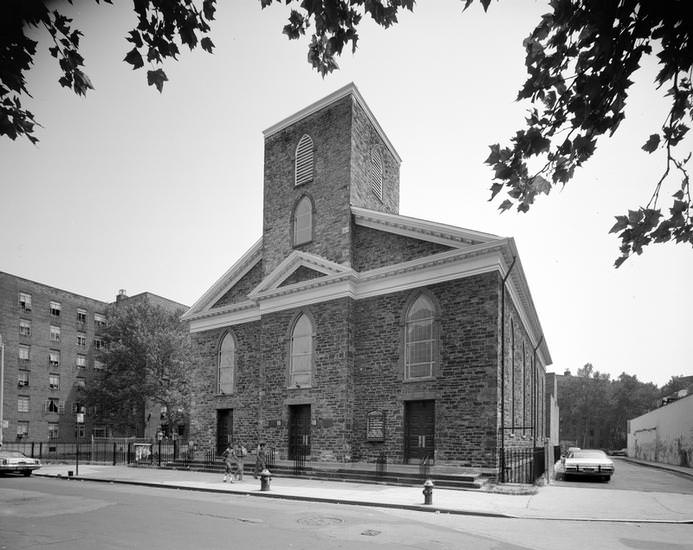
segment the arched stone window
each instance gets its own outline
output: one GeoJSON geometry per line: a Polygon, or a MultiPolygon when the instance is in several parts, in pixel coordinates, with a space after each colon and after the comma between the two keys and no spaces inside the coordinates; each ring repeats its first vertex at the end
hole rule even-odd
{"type": "Polygon", "coordinates": [[[435,367],[438,346],[435,322],[436,318],[436,307],[431,299],[422,292],[410,306],[406,314],[405,325],[405,380],[413,380],[433,377],[435,373],[435,367]]]}
{"type": "Polygon", "coordinates": [[[235,373],[236,363],[236,344],[233,335],[228,331],[224,336],[220,344],[218,353],[217,374],[217,393],[224,394],[229,394],[234,392],[235,373]]]}
{"type": "Polygon", "coordinates": [[[306,134],[301,137],[301,138],[297,146],[295,154],[295,186],[311,182],[313,179],[313,140],[306,134]]]}
{"type": "Polygon", "coordinates": [[[300,199],[295,208],[293,215],[293,246],[295,246],[312,241],[312,202],[306,195],[300,199]]]}
{"type": "Polygon", "coordinates": [[[301,314],[294,325],[291,337],[289,379],[289,387],[310,387],[312,383],[313,343],[313,325],[309,317],[305,314],[301,314]]]}
{"type": "Polygon", "coordinates": [[[372,191],[382,202],[383,198],[383,162],[381,154],[378,150],[373,150],[371,154],[371,159],[369,171],[369,179],[372,191]]]}

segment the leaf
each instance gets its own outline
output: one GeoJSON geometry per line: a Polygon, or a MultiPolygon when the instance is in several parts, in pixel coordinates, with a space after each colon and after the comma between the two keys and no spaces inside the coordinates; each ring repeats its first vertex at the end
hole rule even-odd
{"type": "Polygon", "coordinates": [[[200,47],[201,45],[202,49],[210,53],[213,53],[213,48],[215,47],[212,41],[209,37],[203,37],[200,42],[200,47]]]}
{"type": "Polygon", "coordinates": [[[124,61],[132,65],[133,65],[133,70],[140,68],[144,65],[142,56],[135,46],[126,56],[124,59],[124,61]]]}
{"type": "Polygon", "coordinates": [[[168,80],[168,79],[165,73],[161,68],[156,70],[151,70],[147,72],[148,85],[155,85],[159,92],[162,92],[164,82],[168,80]]]}
{"type": "Polygon", "coordinates": [[[660,141],[660,138],[659,134],[652,134],[647,141],[641,148],[646,152],[651,153],[655,151],[659,145],[660,141]]]}
{"type": "Polygon", "coordinates": [[[500,209],[502,213],[512,207],[512,203],[510,200],[506,199],[499,207],[499,211],[500,209]]]}
{"type": "Polygon", "coordinates": [[[625,216],[616,216],[616,222],[612,228],[610,229],[609,233],[617,233],[625,229],[628,225],[628,218],[625,216]]]}

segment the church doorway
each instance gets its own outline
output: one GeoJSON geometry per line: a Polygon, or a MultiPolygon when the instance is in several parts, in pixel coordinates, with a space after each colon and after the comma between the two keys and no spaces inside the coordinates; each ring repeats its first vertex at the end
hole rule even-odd
{"type": "Polygon", "coordinates": [[[311,421],[311,405],[289,405],[289,460],[293,460],[310,455],[311,449],[310,433],[311,421]]]}
{"type": "Polygon", "coordinates": [[[217,409],[217,431],[216,454],[221,455],[224,451],[229,443],[233,443],[233,409],[217,409]]]}
{"type": "Polygon", "coordinates": [[[404,429],[405,439],[404,443],[405,463],[420,463],[422,459],[427,458],[433,461],[435,446],[434,436],[435,432],[435,400],[425,400],[423,401],[409,401],[405,402],[404,420],[405,424],[404,429]]]}

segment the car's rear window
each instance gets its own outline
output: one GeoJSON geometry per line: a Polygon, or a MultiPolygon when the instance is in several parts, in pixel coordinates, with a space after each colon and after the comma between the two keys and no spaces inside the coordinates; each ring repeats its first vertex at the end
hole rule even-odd
{"type": "Polygon", "coordinates": [[[606,456],[604,452],[596,450],[590,451],[592,450],[582,450],[578,451],[574,451],[571,455],[572,458],[603,458],[606,456]]]}

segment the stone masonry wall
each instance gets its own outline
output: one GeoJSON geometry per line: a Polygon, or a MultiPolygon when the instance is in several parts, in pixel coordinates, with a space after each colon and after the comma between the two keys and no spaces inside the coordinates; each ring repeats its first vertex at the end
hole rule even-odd
{"type": "Polygon", "coordinates": [[[259,350],[260,330],[260,320],[241,325],[191,334],[198,357],[195,373],[193,377],[194,382],[190,416],[190,438],[200,445],[213,447],[216,443],[217,417],[217,409],[233,409],[233,435],[243,441],[246,447],[251,448],[255,446],[262,435],[258,416],[260,381],[262,376],[261,361],[259,350]],[[227,330],[233,334],[236,345],[236,364],[234,393],[227,395],[221,395],[216,393],[218,352],[221,340],[227,330]]]}
{"type": "Polygon", "coordinates": [[[259,261],[256,265],[251,268],[241,279],[214,304],[213,308],[217,308],[223,306],[241,302],[246,300],[248,293],[252,290],[262,281],[263,275],[262,261],[259,261]]]}
{"type": "Polygon", "coordinates": [[[408,261],[438,253],[448,251],[451,247],[436,243],[411,238],[366,227],[354,225],[353,234],[353,256],[352,267],[357,271],[364,271],[408,261]]]}
{"type": "Polygon", "coordinates": [[[263,238],[263,269],[266,276],[292,252],[292,213],[297,202],[305,194],[313,201],[313,240],[295,248],[321,256],[338,263],[349,263],[351,250],[349,230],[350,222],[349,197],[351,142],[351,123],[352,97],[347,97],[297,122],[291,126],[267,138],[265,142],[263,238]],[[312,182],[295,186],[295,151],[300,139],[306,133],[312,138],[314,146],[314,176],[312,182]]]}
{"type": "Polygon", "coordinates": [[[351,205],[394,214],[399,214],[399,163],[387,147],[375,128],[371,123],[362,107],[356,102],[354,102],[352,125],[351,190],[351,205]],[[383,160],[383,197],[381,201],[372,191],[369,179],[372,152],[375,148],[379,151],[383,160]]]}
{"type": "Polygon", "coordinates": [[[498,284],[496,273],[482,275],[426,287],[438,302],[440,309],[439,325],[440,345],[438,373],[435,380],[423,382],[403,382],[403,324],[405,307],[419,290],[415,290],[357,301],[355,307],[355,387],[354,452],[363,460],[373,460],[383,450],[391,461],[403,460],[404,437],[403,428],[404,400],[435,399],[436,445],[436,459],[479,467],[494,467],[495,461],[498,356],[495,344],[497,340],[498,284]],[[365,420],[368,410],[386,410],[386,441],[382,443],[365,442],[365,420]]]}

